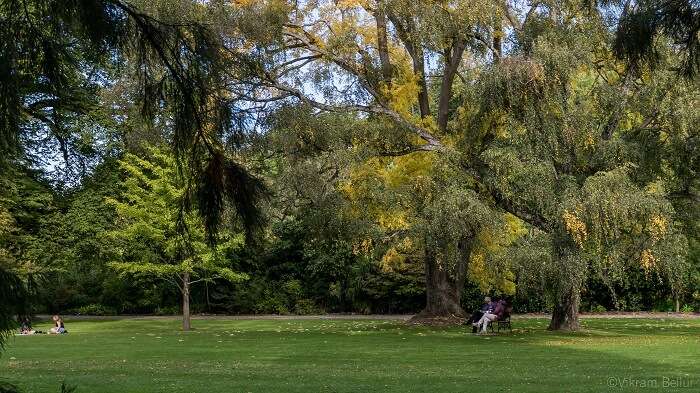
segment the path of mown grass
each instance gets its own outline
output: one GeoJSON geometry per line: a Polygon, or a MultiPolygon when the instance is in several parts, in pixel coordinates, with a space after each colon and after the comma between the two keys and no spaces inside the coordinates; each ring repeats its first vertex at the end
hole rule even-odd
{"type": "MultiPolygon", "coordinates": [[[[78,386],[77,393],[106,392],[466,392],[700,392],[700,320],[619,319],[603,320],[584,320],[585,332],[573,334],[547,332],[545,319],[515,320],[516,331],[511,335],[480,337],[466,333],[466,328],[436,328],[414,327],[391,321],[303,320],[195,320],[193,332],[179,332],[179,319],[167,320],[134,319],[94,322],[66,322],[71,334],[60,336],[28,336],[11,339],[6,352],[0,358],[0,377],[19,384],[27,392],[57,392],[62,379],[78,386]],[[681,384],[676,388],[665,386],[671,383],[681,384]]],[[[38,325],[39,329],[47,330],[48,325],[38,325]]]]}

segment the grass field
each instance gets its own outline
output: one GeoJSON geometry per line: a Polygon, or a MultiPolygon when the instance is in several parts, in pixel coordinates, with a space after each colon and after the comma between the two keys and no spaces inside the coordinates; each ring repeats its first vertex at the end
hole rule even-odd
{"type": "MultiPolygon", "coordinates": [[[[76,393],[103,392],[514,392],[700,392],[700,320],[670,319],[584,319],[585,332],[573,334],[547,332],[545,319],[516,319],[514,333],[491,336],[473,336],[464,328],[431,328],[408,326],[399,321],[347,320],[195,320],[193,332],[179,332],[179,319],[162,320],[130,319],[111,321],[65,322],[70,334],[61,336],[27,336],[11,339],[5,353],[0,358],[0,378],[16,383],[27,392],[57,392],[61,381],[78,386],[76,393]]],[[[45,331],[49,325],[36,325],[45,331]]]]}

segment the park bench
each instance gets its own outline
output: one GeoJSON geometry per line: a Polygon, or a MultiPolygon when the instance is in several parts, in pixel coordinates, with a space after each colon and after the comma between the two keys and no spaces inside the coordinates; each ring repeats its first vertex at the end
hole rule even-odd
{"type": "Polygon", "coordinates": [[[512,333],[511,317],[510,313],[504,313],[503,318],[496,320],[495,323],[490,323],[489,326],[491,332],[494,332],[494,325],[497,325],[496,329],[497,333],[501,331],[501,329],[505,330],[508,329],[512,333]]]}

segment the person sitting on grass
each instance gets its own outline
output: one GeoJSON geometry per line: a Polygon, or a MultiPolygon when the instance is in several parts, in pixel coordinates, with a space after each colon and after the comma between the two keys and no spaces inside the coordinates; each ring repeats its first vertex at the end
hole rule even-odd
{"type": "Polygon", "coordinates": [[[25,317],[26,318],[21,318],[20,329],[20,334],[23,335],[29,335],[37,333],[37,331],[33,330],[31,324],[31,322],[29,318],[25,317]]]}
{"type": "Polygon", "coordinates": [[[64,323],[61,317],[57,315],[55,315],[51,318],[54,322],[54,327],[53,327],[49,330],[49,334],[63,334],[68,332],[65,328],[64,323]]]}
{"type": "Polygon", "coordinates": [[[484,303],[480,310],[474,312],[471,316],[467,321],[467,323],[472,324],[473,328],[472,329],[472,333],[477,333],[477,327],[475,324],[482,318],[485,313],[492,313],[497,303],[493,302],[489,296],[484,298],[484,303]]]}
{"type": "Polygon", "coordinates": [[[474,326],[481,329],[481,334],[485,333],[487,332],[488,324],[495,321],[500,319],[504,316],[506,308],[506,302],[503,300],[499,300],[496,305],[495,309],[491,312],[486,312],[478,322],[474,326]]]}

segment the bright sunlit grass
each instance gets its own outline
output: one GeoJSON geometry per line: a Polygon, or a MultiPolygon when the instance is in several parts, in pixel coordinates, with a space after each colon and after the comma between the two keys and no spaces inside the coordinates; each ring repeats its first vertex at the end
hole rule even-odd
{"type": "MultiPolygon", "coordinates": [[[[584,320],[585,331],[573,334],[547,332],[545,319],[515,319],[513,334],[473,337],[466,328],[432,328],[408,326],[399,321],[337,320],[195,320],[193,332],[179,332],[180,320],[173,319],[130,319],[93,322],[67,322],[68,335],[58,336],[39,335],[13,338],[0,359],[0,377],[17,384],[28,392],[57,392],[61,381],[78,386],[77,393],[100,392],[403,392],[612,392],[691,392],[700,391],[700,320],[636,319],[584,320]]],[[[49,325],[36,325],[38,329],[47,330],[49,325]]]]}

